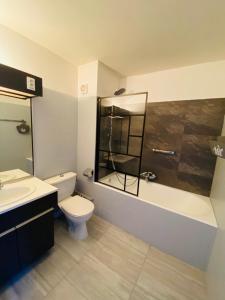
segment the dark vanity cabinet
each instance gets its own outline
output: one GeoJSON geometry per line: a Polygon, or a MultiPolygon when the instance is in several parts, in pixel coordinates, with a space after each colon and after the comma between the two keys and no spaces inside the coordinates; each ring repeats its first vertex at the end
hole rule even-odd
{"type": "Polygon", "coordinates": [[[42,255],[43,253],[54,245],[54,226],[53,222],[52,211],[50,211],[38,217],[30,222],[23,225],[17,229],[18,253],[19,251],[20,264],[24,267],[31,263],[38,257],[42,255]]]}
{"type": "Polygon", "coordinates": [[[19,207],[11,210],[0,215],[0,286],[14,275],[33,262],[54,245],[54,221],[53,212],[57,204],[57,192],[46,196],[19,207]]]}
{"type": "Polygon", "coordinates": [[[17,241],[17,239],[15,231],[12,231],[0,236],[0,284],[4,283],[5,281],[18,272],[19,272],[19,262],[17,249],[16,245],[17,241]]]}

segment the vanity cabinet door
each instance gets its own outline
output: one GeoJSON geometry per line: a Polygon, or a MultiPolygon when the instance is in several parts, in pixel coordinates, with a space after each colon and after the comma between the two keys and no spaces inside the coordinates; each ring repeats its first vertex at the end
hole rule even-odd
{"type": "Polygon", "coordinates": [[[18,242],[19,258],[21,266],[24,267],[28,265],[43,254],[50,248],[54,245],[54,224],[53,211],[48,211],[50,212],[45,212],[17,226],[17,238],[18,242]]]}
{"type": "Polygon", "coordinates": [[[1,285],[7,281],[8,279],[19,271],[18,248],[17,250],[16,243],[16,234],[15,229],[14,231],[4,234],[3,232],[0,236],[0,285],[1,285]]]}

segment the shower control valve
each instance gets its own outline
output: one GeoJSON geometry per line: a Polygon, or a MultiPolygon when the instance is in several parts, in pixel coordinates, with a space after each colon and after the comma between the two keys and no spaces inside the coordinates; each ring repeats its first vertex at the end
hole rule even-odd
{"type": "Polygon", "coordinates": [[[153,181],[157,178],[157,175],[154,173],[150,171],[146,171],[148,172],[144,172],[140,174],[140,177],[146,181],[146,182],[153,181]]]}

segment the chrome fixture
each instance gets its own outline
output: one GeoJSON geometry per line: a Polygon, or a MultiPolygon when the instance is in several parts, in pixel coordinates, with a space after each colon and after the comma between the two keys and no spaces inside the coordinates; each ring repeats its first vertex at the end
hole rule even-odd
{"type": "Polygon", "coordinates": [[[176,152],[174,151],[165,150],[157,149],[153,148],[152,150],[153,152],[167,155],[171,155],[172,156],[176,155],[176,152]]]}
{"type": "Polygon", "coordinates": [[[124,94],[126,90],[125,88],[121,88],[117,90],[114,92],[114,95],[117,96],[124,94]]]}
{"type": "Polygon", "coordinates": [[[26,125],[26,121],[24,120],[6,119],[0,119],[0,121],[8,122],[12,122],[21,123],[20,125],[16,126],[18,132],[22,134],[25,134],[29,133],[30,129],[30,127],[27,123],[26,125]]]}
{"type": "Polygon", "coordinates": [[[0,191],[4,186],[4,185],[2,181],[0,179],[0,191]]]}
{"type": "Polygon", "coordinates": [[[217,140],[213,140],[209,141],[210,146],[212,154],[218,157],[225,159],[225,136],[221,136],[217,137],[217,140]]]}
{"type": "Polygon", "coordinates": [[[157,178],[157,175],[154,173],[150,171],[146,171],[148,172],[144,172],[140,174],[140,177],[146,181],[146,182],[153,181],[157,178]]]}

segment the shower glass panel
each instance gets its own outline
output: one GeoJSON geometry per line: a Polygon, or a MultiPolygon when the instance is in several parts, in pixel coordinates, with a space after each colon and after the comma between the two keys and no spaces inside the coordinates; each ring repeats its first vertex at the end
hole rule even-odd
{"type": "Polygon", "coordinates": [[[95,181],[138,196],[139,186],[139,179],[141,167],[141,162],[144,130],[147,98],[147,93],[141,93],[135,94],[98,98],[97,134],[96,158],[95,181]]]}

